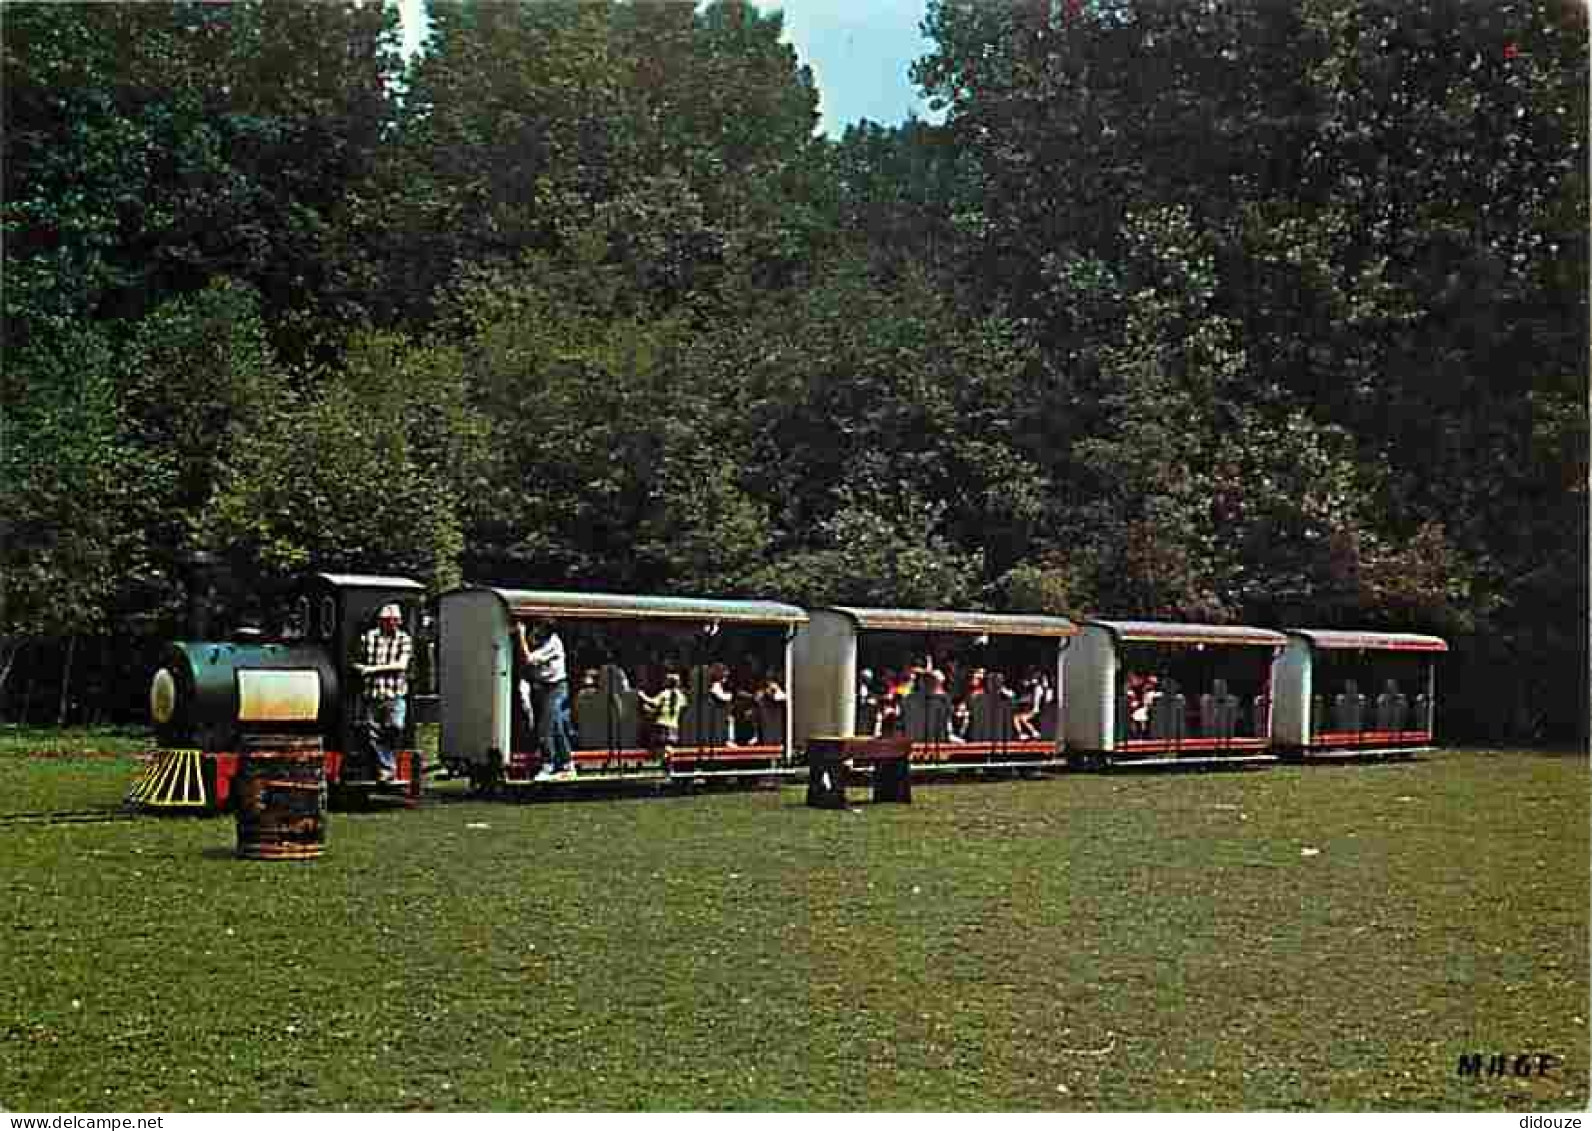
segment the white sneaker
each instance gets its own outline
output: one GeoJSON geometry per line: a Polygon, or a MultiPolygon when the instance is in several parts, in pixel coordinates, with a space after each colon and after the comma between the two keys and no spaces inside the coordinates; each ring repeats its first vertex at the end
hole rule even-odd
{"type": "Polygon", "coordinates": [[[557,776],[551,766],[544,764],[539,770],[532,780],[535,782],[544,782],[556,780],[557,776]]]}

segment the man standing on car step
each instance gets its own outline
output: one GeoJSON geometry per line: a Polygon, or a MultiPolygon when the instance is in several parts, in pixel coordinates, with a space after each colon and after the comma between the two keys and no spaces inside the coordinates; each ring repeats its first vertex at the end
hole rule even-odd
{"type": "Polygon", "coordinates": [[[570,729],[569,702],[565,651],[561,639],[551,625],[537,623],[533,632],[538,644],[532,649],[523,621],[516,624],[518,648],[522,662],[530,673],[534,692],[534,711],[544,760],[534,780],[545,781],[575,777],[570,729]]]}

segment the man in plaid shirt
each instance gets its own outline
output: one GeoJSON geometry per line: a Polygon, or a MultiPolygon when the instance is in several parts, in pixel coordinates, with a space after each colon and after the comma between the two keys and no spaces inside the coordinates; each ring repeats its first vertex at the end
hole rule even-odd
{"type": "Polygon", "coordinates": [[[395,746],[402,738],[406,719],[407,675],[412,652],[412,639],[401,627],[401,612],[397,604],[387,604],[378,612],[378,627],[368,631],[361,637],[361,662],[353,664],[354,671],[362,677],[361,719],[370,747],[376,754],[378,779],[383,782],[392,781],[396,772],[395,746]]]}

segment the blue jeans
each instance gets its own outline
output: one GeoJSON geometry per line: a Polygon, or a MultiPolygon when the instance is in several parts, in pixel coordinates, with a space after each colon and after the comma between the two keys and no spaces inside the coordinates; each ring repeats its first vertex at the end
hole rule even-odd
{"type": "Polygon", "coordinates": [[[376,757],[379,769],[396,773],[395,747],[402,741],[406,717],[406,700],[402,696],[385,699],[363,699],[362,722],[368,745],[376,757]]]}
{"type": "Polygon", "coordinates": [[[567,680],[551,684],[537,684],[536,689],[536,718],[543,755],[557,772],[567,769],[572,765],[572,744],[567,680]]]}

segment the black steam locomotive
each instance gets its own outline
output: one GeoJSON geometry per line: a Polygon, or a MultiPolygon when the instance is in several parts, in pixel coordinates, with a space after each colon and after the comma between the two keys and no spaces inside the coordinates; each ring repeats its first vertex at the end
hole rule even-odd
{"type": "Polygon", "coordinates": [[[135,784],[128,798],[150,807],[224,809],[228,804],[243,755],[252,750],[315,750],[324,754],[327,785],[336,792],[386,793],[418,800],[423,774],[422,759],[413,742],[413,713],[401,738],[395,778],[381,782],[358,715],[358,677],[354,672],[362,634],[375,625],[376,612],[386,604],[399,606],[405,631],[418,643],[423,619],[424,586],[408,578],[319,573],[304,577],[287,595],[274,630],[247,629],[228,640],[179,641],[164,646],[148,690],[150,715],[160,751],[135,784]]]}

